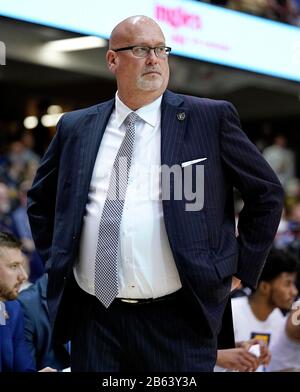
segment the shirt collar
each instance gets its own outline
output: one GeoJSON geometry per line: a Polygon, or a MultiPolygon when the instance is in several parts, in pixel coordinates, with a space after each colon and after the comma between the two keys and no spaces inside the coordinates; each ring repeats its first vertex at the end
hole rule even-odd
{"type": "MultiPolygon", "coordinates": [[[[160,117],[160,110],[162,98],[162,95],[154,101],[149,104],[138,109],[135,113],[144,121],[153,127],[155,127],[160,117]]],[[[118,128],[120,127],[128,115],[132,110],[125,105],[120,99],[116,92],[115,101],[115,105],[117,124],[118,128]]]]}
{"type": "Polygon", "coordinates": [[[3,300],[2,302],[0,299],[0,326],[2,325],[6,325],[6,320],[8,317],[6,310],[5,304],[3,300]]]}

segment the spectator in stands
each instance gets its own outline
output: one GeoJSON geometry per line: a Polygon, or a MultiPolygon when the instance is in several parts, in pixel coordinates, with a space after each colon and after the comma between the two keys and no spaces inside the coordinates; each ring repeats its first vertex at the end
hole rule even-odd
{"type": "Polygon", "coordinates": [[[300,25],[300,4],[299,0],[227,0],[204,0],[201,2],[209,3],[215,5],[221,6],[225,6],[233,10],[244,12],[257,16],[263,17],[276,20],[281,22],[288,23],[296,25],[300,25]]]}
{"type": "Polygon", "coordinates": [[[268,0],[269,6],[269,17],[276,20],[286,23],[290,23],[291,21],[292,16],[293,12],[293,4],[291,0],[268,0]]]}
{"type": "Polygon", "coordinates": [[[293,309],[290,313],[286,320],[283,321],[279,327],[279,331],[278,338],[274,344],[271,343],[272,359],[270,364],[267,368],[267,371],[290,371],[295,370],[300,371],[300,302],[296,302],[292,307],[293,309]]]}
{"type": "Polygon", "coordinates": [[[16,235],[21,241],[23,246],[23,250],[28,257],[30,266],[30,281],[35,282],[38,278],[42,276],[44,272],[43,264],[38,254],[35,249],[35,246],[33,241],[26,208],[27,202],[27,192],[30,188],[31,182],[27,181],[23,181],[20,185],[19,192],[19,198],[20,204],[12,213],[14,231],[16,235]]]}
{"type": "Polygon", "coordinates": [[[9,194],[9,190],[5,183],[1,182],[0,183],[0,231],[3,231],[13,233],[13,222],[11,214],[11,203],[9,194]]]}
{"type": "Polygon", "coordinates": [[[290,19],[290,23],[297,26],[300,26],[300,0],[292,0],[292,14],[290,19]]]}
{"type": "Polygon", "coordinates": [[[26,163],[25,157],[23,157],[24,147],[22,143],[18,140],[10,144],[8,153],[7,157],[8,161],[7,165],[6,176],[4,179],[7,185],[11,188],[18,189],[19,184],[23,181],[24,168],[26,163]]]}
{"type": "Polygon", "coordinates": [[[300,202],[298,202],[292,207],[289,218],[288,225],[289,231],[293,239],[289,242],[288,247],[300,260],[300,202]]]}
{"type": "Polygon", "coordinates": [[[22,306],[24,312],[25,334],[25,338],[29,346],[31,354],[34,359],[37,370],[49,366],[58,369],[64,369],[70,365],[70,360],[69,353],[65,345],[52,343],[51,336],[51,330],[48,312],[47,301],[47,285],[48,277],[45,273],[36,283],[20,293],[18,300],[22,306]]]}
{"type": "Polygon", "coordinates": [[[34,243],[32,239],[31,231],[27,214],[27,207],[26,209],[27,201],[27,192],[30,188],[31,184],[27,182],[21,182],[19,190],[19,206],[13,211],[12,216],[15,228],[15,232],[17,233],[17,237],[21,240],[23,247],[26,251],[30,253],[34,251],[35,247],[34,248],[34,243]]]}
{"type": "Polygon", "coordinates": [[[280,309],[287,311],[290,309],[298,293],[295,283],[297,278],[298,268],[298,260],[291,254],[282,250],[273,250],[268,257],[264,268],[256,291],[249,297],[241,297],[232,299],[232,304],[234,331],[236,342],[245,341],[254,338],[264,340],[268,345],[271,341],[273,343],[278,339],[278,324],[282,321],[284,317],[280,309]]]}
{"type": "Polygon", "coordinates": [[[0,299],[1,303],[0,310],[0,371],[36,371],[28,348],[25,342],[24,336],[23,315],[19,303],[14,301],[17,297],[21,284],[27,277],[26,273],[23,266],[23,257],[20,249],[21,244],[10,235],[4,233],[0,233],[0,299]]]}
{"type": "MultiPolygon", "coordinates": [[[[260,364],[268,365],[270,358],[270,354],[267,345],[260,341],[253,339],[246,342],[240,342],[235,344],[232,316],[231,302],[230,299],[227,303],[223,316],[221,330],[218,335],[218,348],[216,365],[214,369],[215,372],[226,371],[255,371],[260,364]],[[250,347],[254,346],[256,344],[260,345],[259,356],[255,355],[253,352],[249,352],[250,347]]],[[[237,290],[231,292],[231,296],[235,292],[237,290]]]]}
{"type": "Polygon", "coordinates": [[[273,169],[277,175],[281,183],[285,187],[289,180],[295,177],[295,156],[293,152],[287,146],[287,140],[285,136],[279,133],[274,139],[274,143],[263,151],[263,155],[264,157],[273,169]]]}
{"type": "Polygon", "coordinates": [[[300,259],[300,203],[298,202],[290,207],[290,212],[287,217],[286,211],[283,215],[274,241],[275,247],[280,249],[285,248],[289,248],[300,259]]]}
{"type": "Polygon", "coordinates": [[[30,161],[26,164],[24,172],[24,181],[28,181],[31,183],[32,183],[37,171],[38,165],[37,161],[33,160],[31,161],[30,161]]]}
{"type": "MultiPolygon", "coordinates": [[[[21,243],[10,234],[0,232],[0,372],[32,372],[36,370],[34,363],[24,336],[24,324],[23,313],[20,304],[16,300],[22,283],[27,279],[27,275],[24,266],[23,256],[21,250],[21,243]]],[[[52,372],[57,370],[47,367],[39,371],[44,372],[52,372]]]]}
{"type": "Polygon", "coordinates": [[[297,232],[298,230],[299,232],[300,222],[300,202],[297,202],[292,208],[290,215],[290,222],[298,228],[297,232]]]}
{"type": "Polygon", "coordinates": [[[25,164],[26,164],[33,161],[37,163],[37,165],[40,161],[40,157],[34,152],[34,148],[35,142],[32,132],[28,131],[24,131],[21,136],[20,141],[21,142],[23,146],[23,150],[21,155],[23,159],[25,164]]]}
{"type": "Polygon", "coordinates": [[[268,13],[268,6],[269,8],[268,0],[229,0],[228,3],[228,7],[234,10],[239,11],[246,12],[253,15],[264,17],[266,17],[268,13]]]}
{"type": "Polygon", "coordinates": [[[294,236],[291,230],[291,226],[289,221],[287,218],[286,209],[284,209],[282,216],[276,235],[274,242],[274,247],[278,249],[285,249],[293,242],[294,238],[294,236]]]}

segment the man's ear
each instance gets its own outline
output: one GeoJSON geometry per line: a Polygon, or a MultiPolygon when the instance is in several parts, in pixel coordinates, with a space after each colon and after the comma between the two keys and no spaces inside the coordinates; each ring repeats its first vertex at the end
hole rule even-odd
{"type": "Polygon", "coordinates": [[[264,295],[268,295],[270,291],[271,287],[270,283],[266,281],[261,281],[259,284],[259,288],[260,292],[264,295]]]}
{"type": "Polygon", "coordinates": [[[109,70],[114,74],[116,69],[118,58],[116,52],[112,51],[113,50],[108,50],[106,54],[106,59],[109,70]]]}

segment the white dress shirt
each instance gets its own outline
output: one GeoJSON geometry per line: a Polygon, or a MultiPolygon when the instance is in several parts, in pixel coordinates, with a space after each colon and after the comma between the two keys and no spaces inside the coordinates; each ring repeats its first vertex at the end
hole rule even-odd
{"type": "MultiPolygon", "coordinates": [[[[161,164],[160,152],[161,136],[160,120],[161,116],[161,96],[152,103],[137,110],[136,113],[139,117],[136,124],[136,136],[123,211],[118,248],[118,282],[119,290],[118,297],[127,298],[156,298],[176,291],[182,287],[181,283],[168,240],[164,223],[161,196],[161,184],[157,169],[161,164]]],[[[110,118],[103,136],[95,163],[90,186],[80,242],[79,257],[74,269],[75,278],[80,287],[90,294],[94,295],[94,277],[98,230],[114,161],[125,134],[125,127],[123,123],[127,116],[132,111],[120,100],[116,93],[115,108],[110,118]]]]}

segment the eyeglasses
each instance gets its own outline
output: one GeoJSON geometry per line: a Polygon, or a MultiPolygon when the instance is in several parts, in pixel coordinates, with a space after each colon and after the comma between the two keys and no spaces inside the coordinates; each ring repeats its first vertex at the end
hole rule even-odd
{"type": "Polygon", "coordinates": [[[163,46],[154,47],[142,46],[128,46],[130,47],[126,47],[115,49],[111,49],[116,52],[122,51],[131,50],[134,56],[139,58],[143,58],[147,57],[152,49],[154,50],[155,55],[159,58],[163,59],[167,57],[168,57],[171,51],[171,47],[163,46]]]}

